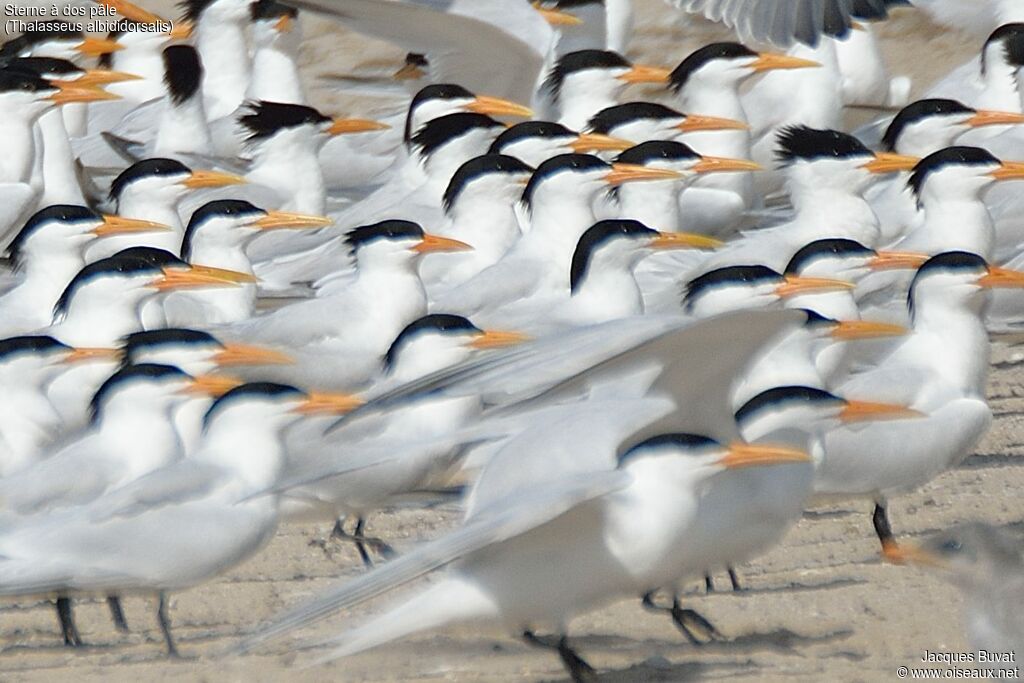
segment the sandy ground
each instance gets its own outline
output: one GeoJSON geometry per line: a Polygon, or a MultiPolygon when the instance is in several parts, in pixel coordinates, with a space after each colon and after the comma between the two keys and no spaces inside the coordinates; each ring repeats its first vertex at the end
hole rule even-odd
{"type": "MultiPolygon", "coordinates": [[[[898,665],[914,666],[924,650],[964,651],[957,593],[931,576],[880,562],[865,502],[814,509],[771,554],[741,569],[745,591],[707,594],[696,583],[689,604],[710,618],[728,637],[727,642],[696,648],[686,643],[667,618],[644,611],[636,601],[624,602],[574,622],[575,644],[608,682],[694,679],[842,681],[895,680],[898,665]]],[[[173,597],[171,614],[181,651],[193,660],[167,661],[150,600],[128,598],[126,608],[132,634],[114,633],[103,602],[80,602],[77,619],[87,646],[74,652],[62,646],[50,603],[31,601],[0,603],[0,681],[119,681],[144,680],[249,681],[293,680],[306,681],[533,681],[566,680],[557,659],[501,634],[467,629],[423,636],[322,667],[302,669],[318,652],[301,651],[288,642],[277,642],[244,659],[215,658],[274,613],[363,570],[351,546],[322,542],[328,528],[284,528],[262,554],[217,581],[173,597]]],[[[1024,433],[1023,348],[998,342],[989,394],[997,416],[994,429],[963,467],[944,475],[916,494],[894,501],[890,513],[899,536],[918,537],[963,520],[979,519],[1002,525],[1024,525],[1024,433]]],[[[965,37],[942,32],[907,9],[882,28],[886,52],[894,71],[915,76],[915,91],[968,57],[975,47],[965,37]]],[[[388,65],[401,57],[401,50],[353,37],[322,21],[307,21],[303,59],[312,85],[317,74],[388,65]]],[[[633,56],[655,63],[672,63],[718,33],[704,23],[689,29],[677,21],[660,0],[637,0],[639,17],[633,56]]],[[[438,534],[457,517],[454,509],[383,514],[373,518],[370,530],[402,548],[438,534]]],[[[310,641],[344,630],[361,614],[342,613],[303,634],[310,641]]],[[[316,89],[316,102],[333,112],[363,113],[370,104],[351,102],[316,89]]]]}

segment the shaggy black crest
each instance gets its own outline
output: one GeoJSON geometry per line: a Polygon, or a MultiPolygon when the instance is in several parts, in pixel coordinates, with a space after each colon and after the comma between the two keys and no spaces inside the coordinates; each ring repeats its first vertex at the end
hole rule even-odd
{"type": "Polygon", "coordinates": [[[68,346],[49,336],[37,335],[33,336],[18,336],[0,340],[0,362],[5,362],[13,356],[25,353],[46,353],[61,350],[70,350],[68,346]]]}
{"type": "Polygon", "coordinates": [[[213,418],[223,408],[236,401],[251,398],[259,398],[270,399],[287,398],[298,400],[308,396],[305,392],[293,386],[269,382],[251,382],[232,389],[216,399],[204,416],[203,421],[203,428],[206,429],[213,418]]]}
{"type": "Polygon", "coordinates": [[[797,403],[812,404],[837,403],[844,403],[842,399],[824,390],[803,386],[786,386],[773,388],[759,394],[743,405],[735,414],[735,421],[741,423],[763,410],[771,407],[797,403]]]}
{"type": "Polygon", "coordinates": [[[392,343],[384,357],[384,365],[385,371],[389,371],[393,368],[400,350],[403,345],[419,334],[429,332],[479,334],[483,332],[466,318],[458,315],[442,314],[430,314],[422,317],[407,325],[392,343]]]}
{"type": "Polygon", "coordinates": [[[606,108],[597,113],[589,122],[588,129],[595,133],[609,135],[619,126],[643,119],[652,120],[677,119],[682,120],[686,118],[685,114],[667,106],[651,102],[632,102],[606,108]]]}
{"type": "Polygon", "coordinates": [[[424,232],[418,224],[405,220],[386,220],[375,224],[355,228],[348,233],[345,238],[346,242],[351,248],[354,254],[362,247],[379,240],[422,239],[424,232]]]}
{"type": "Polygon", "coordinates": [[[120,173],[111,183],[109,196],[112,201],[116,201],[127,186],[132,183],[143,178],[152,177],[184,175],[189,176],[192,170],[177,160],[165,158],[152,158],[137,162],[120,173]]]}
{"type": "Polygon", "coordinates": [[[317,125],[327,123],[332,120],[313,108],[308,106],[264,101],[248,103],[250,113],[239,116],[239,122],[250,132],[247,140],[252,141],[269,138],[280,130],[305,125],[317,125]]]}
{"type": "Polygon", "coordinates": [[[574,252],[571,263],[570,276],[570,286],[571,292],[575,292],[586,276],[593,254],[604,245],[614,239],[623,238],[637,239],[642,238],[652,238],[659,233],[636,220],[618,219],[600,221],[587,230],[581,237],[574,252]]]}
{"type": "Polygon", "coordinates": [[[933,98],[919,100],[908,105],[899,112],[890,124],[882,139],[883,150],[894,152],[899,138],[908,126],[933,116],[942,116],[963,114],[968,115],[975,113],[975,110],[955,100],[933,98]]]}
{"type": "MultiPolygon", "coordinates": [[[[986,47],[995,42],[1002,42],[1007,63],[1018,68],[1024,66],[1024,23],[1011,23],[1000,26],[992,33],[986,42],[986,47]]],[[[983,75],[987,68],[986,57],[987,49],[982,51],[981,64],[983,75]]]]}
{"type": "Polygon", "coordinates": [[[839,257],[868,257],[874,254],[873,250],[854,240],[836,238],[817,240],[803,247],[792,257],[785,270],[785,274],[799,274],[809,265],[820,258],[839,257]]]}
{"type": "Polygon", "coordinates": [[[3,66],[8,69],[18,70],[34,74],[44,78],[52,76],[68,76],[84,74],[84,70],[69,60],[45,57],[19,57],[10,60],[3,66]]]}
{"type": "Polygon", "coordinates": [[[914,303],[916,286],[922,277],[939,272],[962,272],[983,273],[988,270],[988,265],[984,258],[976,254],[962,251],[951,251],[942,253],[932,257],[919,268],[912,281],[909,289],[907,302],[911,317],[914,313],[914,303]]]}
{"type": "Polygon", "coordinates": [[[0,48],[0,60],[26,55],[36,46],[49,41],[82,41],[85,37],[81,31],[27,31],[16,38],[6,41],[0,48]]]}
{"type": "Polygon", "coordinates": [[[673,141],[647,141],[622,152],[616,159],[617,163],[644,165],[654,161],[662,160],[675,161],[700,159],[701,157],[686,144],[673,141]]]}
{"type": "Polygon", "coordinates": [[[715,440],[705,436],[688,433],[670,433],[651,437],[633,446],[620,455],[618,459],[618,466],[622,467],[637,458],[663,449],[674,449],[686,451],[702,451],[721,448],[722,444],[715,440]]]}
{"type": "Polygon", "coordinates": [[[191,377],[177,367],[158,364],[144,363],[135,365],[126,365],[112,375],[101,385],[92,398],[90,404],[90,422],[95,423],[100,417],[103,405],[110,394],[127,384],[135,381],[142,380],[151,382],[168,379],[185,379],[191,377]]]}
{"type": "Polygon", "coordinates": [[[124,339],[122,349],[126,366],[132,364],[140,353],[146,350],[164,346],[172,346],[196,344],[222,346],[220,342],[210,334],[199,330],[176,328],[165,328],[156,330],[137,332],[127,335],[124,339]]]}
{"type": "Polygon", "coordinates": [[[677,93],[684,88],[691,76],[698,70],[710,62],[719,59],[731,59],[754,58],[758,57],[758,53],[741,44],[733,42],[713,43],[698,49],[685,58],[670,75],[669,84],[670,89],[677,93]]]}
{"type": "Polygon", "coordinates": [[[718,287],[741,284],[777,283],[782,281],[782,275],[765,266],[754,265],[746,266],[731,266],[712,270],[694,279],[687,283],[684,290],[683,305],[688,310],[692,308],[693,304],[698,297],[709,291],[718,287]]]}
{"type": "Polygon", "coordinates": [[[298,16],[298,11],[293,7],[282,4],[273,0],[259,0],[250,5],[250,16],[253,21],[275,19],[287,16],[287,17],[294,18],[298,16]]]}
{"type": "Polygon", "coordinates": [[[51,91],[55,91],[57,88],[46,80],[33,73],[19,70],[0,69],[0,92],[10,92],[19,91],[33,93],[51,91]]]}
{"type": "Polygon", "coordinates": [[[501,153],[508,147],[522,140],[528,139],[541,138],[553,139],[562,138],[573,140],[579,137],[577,133],[558,123],[547,121],[527,121],[515,125],[502,132],[490,147],[489,153],[501,153]]]}
{"type": "Polygon", "coordinates": [[[22,264],[23,248],[26,242],[41,226],[54,221],[67,223],[74,222],[102,222],[102,216],[96,212],[84,206],[72,205],[53,205],[40,210],[33,214],[9,244],[7,248],[7,255],[15,269],[19,268],[22,264]]]}
{"type": "Polygon", "coordinates": [[[146,263],[152,266],[160,268],[169,267],[189,267],[188,263],[166,250],[158,248],[145,246],[137,246],[122,250],[116,254],[112,258],[119,257],[129,259],[135,259],[146,263]]]}
{"type": "Polygon", "coordinates": [[[776,157],[784,166],[799,160],[806,161],[831,158],[840,159],[861,156],[869,157],[874,155],[869,149],[853,136],[834,130],[816,129],[805,126],[791,126],[782,130],[777,136],[778,146],[776,157]]]}
{"type": "Polygon", "coordinates": [[[514,157],[498,154],[487,154],[467,161],[457,170],[445,191],[443,199],[443,205],[445,212],[449,212],[466,186],[476,179],[487,175],[500,174],[517,174],[528,175],[533,173],[534,169],[514,157]]]}
{"type": "Polygon", "coordinates": [[[578,171],[611,170],[611,166],[596,156],[581,154],[565,154],[548,159],[540,165],[531,177],[523,193],[522,200],[528,209],[532,207],[533,197],[539,185],[547,179],[559,173],[567,171],[578,171]]]}
{"type": "Polygon", "coordinates": [[[203,68],[199,54],[193,47],[186,45],[173,45],[164,49],[163,53],[164,73],[164,82],[172,102],[179,105],[190,99],[199,91],[203,76],[203,68]]]}
{"type": "Polygon", "coordinates": [[[194,23],[198,21],[200,16],[206,8],[210,6],[216,0],[184,0],[177,5],[183,10],[182,20],[194,23]]]}
{"type": "Polygon", "coordinates": [[[73,278],[59,298],[54,307],[54,316],[66,313],[74,294],[83,286],[91,281],[105,276],[118,275],[129,275],[147,273],[155,275],[161,272],[159,267],[143,259],[123,255],[124,251],[119,254],[105,259],[100,260],[86,266],[73,278]]]}
{"type": "Polygon", "coordinates": [[[504,129],[503,124],[485,114],[469,113],[455,113],[433,119],[426,124],[416,133],[411,137],[411,146],[418,151],[423,158],[427,158],[441,147],[475,129],[504,129]]]}
{"type": "Polygon", "coordinates": [[[919,198],[921,190],[929,175],[947,166],[956,165],[993,165],[998,166],[1001,162],[986,150],[980,148],[964,146],[953,146],[938,151],[927,156],[917,163],[908,181],[908,185],[912,190],[915,196],[919,198]]]}
{"type": "Polygon", "coordinates": [[[593,50],[581,50],[563,55],[552,69],[542,87],[552,95],[555,100],[559,98],[565,79],[569,76],[577,72],[590,69],[606,69],[619,68],[628,69],[632,68],[632,63],[621,55],[613,51],[593,50]]]}
{"type": "Polygon", "coordinates": [[[187,261],[191,259],[192,251],[192,245],[196,232],[211,218],[221,216],[231,217],[236,216],[261,216],[266,214],[265,210],[259,208],[244,200],[225,199],[208,202],[193,212],[185,231],[182,242],[181,253],[182,258],[187,261]]]}
{"type": "Polygon", "coordinates": [[[474,100],[476,95],[462,86],[455,84],[446,83],[428,85],[421,89],[413,98],[410,104],[406,118],[403,138],[406,143],[410,144],[413,134],[412,127],[413,114],[422,103],[431,100],[450,100],[459,99],[474,100]]]}

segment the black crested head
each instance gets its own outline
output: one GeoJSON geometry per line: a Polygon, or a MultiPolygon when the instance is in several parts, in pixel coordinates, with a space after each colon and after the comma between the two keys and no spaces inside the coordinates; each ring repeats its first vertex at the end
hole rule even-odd
{"type": "Polygon", "coordinates": [[[724,448],[722,444],[714,439],[705,436],[688,433],[670,433],[651,437],[633,446],[618,456],[618,466],[621,468],[638,458],[653,452],[670,450],[702,453],[706,451],[724,448]]]}
{"type": "Polygon", "coordinates": [[[594,5],[605,6],[605,0],[543,0],[540,4],[542,7],[562,10],[581,7],[589,5],[594,5]]]}
{"type": "Polygon", "coordinates": [[[748,59],[757,57],[759,54],[741,44],[733,42],[721,42],[707,45],[693,52],[682,61],[670,75],[669,84],[670,89],[677,93],[684,88],[691,77],[695,72],[709,63],[716,60],[748,59]]]}
{"type": "Polygon", "coordinates": [[[110,199],[116,201],[127,186],[132,183],[143,178],[167,176],[189,175],[192,170],[177,160],[165,158],[152,158],[137,162],[120,173],[111,183],[109,195],[110,199]]]}
{"type": "Polygon", "coordinates": [[[820,329],[832,329],[839,325],[839,321],[822,315],[814,310],[808,309],[798,309],[805,313],[806,319],[804,322],[804,327],[811,330],[820,329]]]}
{"type": "Polygon", "coordinates": [[[573,140],[579,137],[577,133],[558,123],[547,121],[526,121],[515,125],[502,132],[491,145],[488,153],[502,153],[507,147],[525,139],[545,138],[550,139],[564,138],[573,140]]]}
{"type": "Polygon", "coordinates": [[[161,273],[160,267],[140,258],[125,256],[123,251],[114,256],[97,261],[84,267],[69,283],[55,304],[54,311],[55,316],[66,313],[73,297],[81,287],[98,278],[110,276],[130,276],[144,274],[151,274],[155,276],[161,273]]]}
{"type": "Polygon", "coordinates": [[[946,167],[953,166],[998,166],[1001,162],[989,152],[981,148],[964,146],[955,146],[945,148],[931,154],[920,160],[914,168],[908,181],[908,185],[918,199],[924,184],[930,175],[946,167]]]}
{"type": "Polygon", "coordinates": [[[101,415],[103,405],[112,393],[136,381],[143,381],[154,382],[164,380],[184,380],[190,377],[187,373],[176,367],[167,365],[147,363],[132,365],[126,365],[114,373],[101,385],[92,398],[90,404],[90,421],[95,422],[101,415]]]}
{"type": "Polygon", "coordinates": [[[522,200],[528,209],[532,208],[532,203],[536,190],[545,180],[563,172],[574,171],[586,172],[600,170],[610,171],[611,166],[598,157],[592,155],[578,154],[565,154],[556,156],[543,162],[532,175],[523,193],[522,200]]]}
{"type": "Polygon", "coordinates": [[[239,117],[239,121],[249,132],[248,141],[254,141],[269,138],[281,130],[306,125],[319,125],[332,121],[314,108],[302,105],[262,101],[248,103],[249,113],[239,117]]]}
{"type": "Polygon", "coordinates": [[[829,404],[838,405],[845,404],[844,400],[824,390],[803,386],[786,386],[770,389],[759,394],[748,401],[735,413],[735,419],[739,424],[770,408],[798,405],[822,405],[829,404]]]}
{"type": "Polygon", "coordinates": [[[22,70],[0,69],[0,93],[14,92],[33,93],[56,91],[56,87],[36,74],[22,70]]]}
{"type": "Polygon", "coordinates": [[[26,241],[43,226],[52,222],[71,223],[82,222],[97,223],[102,221],[102,216],[96,212],[84,206],[59,204],[46,207],[34,213],[12,240],[7,248],[7,255],[11,262],[13,268],[17,269],[23,264],[22,260],[24,255],[23,251],[26,241]]]}
{"type": "Polygon", "coordinates": [[[593,254],[599,249],[613,240],[619,238],[638,239],[654,237],[659,233],[638,221],[626,219],[602,220],[595,224],[583,234],[578,242],[571,261],[570,278],[570,286],[571,292],[575,293],[588,272],[593,254]]]}
{"type": "Polygon", "coordinates": [[[479,334],[483,332],[466,318],[461,316],[448,314],[431,314],[422,317],[407,325],[392,343],[384,357],[384,367],[386,372],[393,369],[402,346],[420,334],[431,333],[452,333],[479,334]]]}
{"type": "Polygon", "coordinates": [[[26,335],[7,338],[0,340],[0,362],[6,362],[19,355],[27,353],[36,354],[46,354],[58,351],[67,351],[71,348],[50,336],[40,335],[26,335]]]}
{"type": "Polygon", "coordinates": [[[617,163],[644,165],[657,161],[674,161],[697,160],[702,157],[686,144],[673,141],[656,140],[642,143],[622,152],[616,159],[617,163]]]}
{"type": "Polygon", "coordinates": [[[67,42],[84,40],[84,34],[80,31],[69,30],[49,31],[26,31],[19,36],[5,42],[0,47],[0,61],[8,58],[26,55],[34,48],[46,42],[55,41],[67,42]]]}
{"type": "Polygon", "coordinates": [[[183,12],[181,20],[190,22],[194,24],[199,21],[201,14],[216,0],[182,0],[179,5],[183,12]]]}
{"type": "Polygon", "coordinates": [[[203,429],[207,428],[214,417],[226,407],[233,403],[246,399],[263,400],[289,399],[298,401],[306,397],[307,393],[293,386],[270,382],[252,382],[233,388],[215,400],[203,418],[203,429]]]}
{"type": "Polygon", "coordinates": [[[211,201],[198,208],[192,215],[186,228],[182,243],[181,252],[182,260],[191,261],[193,242],[196,232],[213,217],[232,217],[259,216],[266,215],[266,211],[244,200],[225,199],[211,201]]]}
{"type": "Polygon", "coordinates": [[[145,246],[137,246],[124,249],[117,253],[112,258],[120,257],[126,259],[133,259],[141,261],[158,268],[171,267],[189,267],[188,263],[166,250],[158,248],[145,246]]]}
{"type": "Polygon", "coordinates": [[[203,78],[203,67],[199,54],[193,47],[186,45],[173,45],[163,49],[164,83],[169,96],[174,104],[179,105],[191,99],[199,91],[203,78]]]}
{"type": "Polygon", "coordinates": [[[930,117],[937,116],[969,115],[975,113],[975,110],[955,100],[931,98],[916,101],[906,106],[896,115],[884,134],[882,141],[883,150],[891,152],[895,151],[898,140],[907,127],[930,117]]]}
{"type": "Polygon", "coordinates": [[[278,19],[282,17],[297,18],[298,12],[296,8],[286,5],[280,3],[275,0],[259,0],[249,6],[250,12],[250,16],[253,21],[278,19]]]}
{"type": "Polygon", "coordinates": [[[632,68],[632,63],[617,52],[604,50],[581,50],[563,55],[556,63],[549,74],[542,87],[557,101],[567,78],[575,73],[591,69],[611,69],[615,68],[626,69],[632,68]]]}
{"type": "Polygon", "coordinates": [[[950,251],[933,256],[920,267],[915,274],[909,289],[907,301],[911,317],[914,313],[915,303],[915,291],[922,278],[939,273],[983,273],[988,271],[988,265],[984,258],[976,254],[962,251],[950,251]]]}
{"type": "Polygon", "coordinates": [[[854,240],[837,238],[817,240],[806,245],[796,252],[786,267],[785,274],[792,274],[797,275],[817,259],[836,257],[842,258],[859,257],[871,257],[875,251],[854,240]]]}
{"type": "Polygon", "coordinates": [[[431,84],[424,87],[413,97],[407,113],[404,134],[404,140],[407,144],[411,142],[413,132],[411,128],[414,113],[419,106],[425,102],[432,100],[454,100],[459,99],[474,100],[476,95],[462,86],[449,83],[431,84]]]}
{"type": "Polygon", "coordinates": [[[422,239],[424,232],[418,224],[408,220],[386,220],[381,222],[365,226],[358,227],[350,231],[345,238],[353,253],[357,253],[359,249],[369,244],[382,240],[395,240],[422,239]]]}
{"type": "Polygon", "coordinates": [[[423,158],[427,158],[441,147],[473,130],[496,129],[504,129],[504,125],[492,118],[483,114],[461,112],[438,117],[428,122],[417,132],[411,137],[411,147],[418,151],[423,158]]]}
{"type": "Polygon", "coordinates": [[[508,175],[517,174],[529,175],[533,173],[534,169],[514,157],[498,154],[488,154],[466,161],[454,174],[443,196],[443,206],[446,213],[450,212],[452,207],[465,188],[473,181],[484,176],[502,174],[508,175]]]}
{"type": "Polygon", "coordinates": [[[208,333],[198,330],[179,328],[166,328],[162,329],[131,333],[124,338],[122,349],[124,356],[125,365],[133,364],[140,353],[161,347],[187,345],[208,345],[223,346],[218,340],[208,333]]]}
{"type": "Polygon", "coordinates": [[[19,57],[10,60],[4,64],[4,68],[29,72],[45,78],[54,77],[69,77],[84,74],[84,70],[69,60],[45,57],[19,57]]]}
{"type": "Polygon", "coordinates": [[[631,102],[606,108],[594,115],[588,123],[588,129],[592,132],[600,134],[609,135],[619,126],[639,120],[648,120],[685,119],[685,114],[676,110],[661,104],[650,102],[631,102]]]}
{"type": "Polygon", "coordinates": [[[784,166],[799,161],[808,161],[826,159],[842,159],[860,156],[870,157],[874,154],[855,137],[835,130],[819,129],[798,125],[785,128],[777,135],[778,148],[775,156],[784,166]]]}
{"type": "Polygon", "coordinates": [[[755,285],[773,283],[780,283],[783,279],[782,275],[768,267],[759,265],[741,265],[720,268],[707,272],[688,282],[684,289],[683,305],[686,310],[691,310],[697,298],[708,292],[721,287],[739,285],[755,285]]]}
{"type": "MultiPolygon", "coordinates": [[[[1017,68],[1024,67],[1024,23],[1010,23],[998,27],[989,37],[986,42],[986,48],[991,44],[998,42],[1003,45],[1005,59],[1008,64],[1017,68]]],[[[984,74],[987,68],[987,49],[982,51],[981,62],[982,73],[984,74]]]]}

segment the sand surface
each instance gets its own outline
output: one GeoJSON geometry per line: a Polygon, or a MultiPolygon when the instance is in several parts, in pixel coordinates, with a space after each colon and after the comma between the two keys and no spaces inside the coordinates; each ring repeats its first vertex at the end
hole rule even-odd
{"type": "MultiPolygon", "coordinates": [[[[708,594],[696,582],[688,603],[713,621],[729,640],[700,648],[689,645],[666,617],[645,612],[636,601],[628,601],[578,619],[571,629],[579,650],[609,682],[694,679],[840,681],[895,681],[897,666],[916,664],[924,650],[965,650],[956,591],[927,574],[881,563],[866,502],[818,508],[808,513],[779,548],[740,570],[745,591],[708,594]]],[[[260,555],[216,581],[173,597],[171,617],[185,661],[167,661],[150,600],[136,597],[125,600],[131,635],[114,632],[102,601],[81,602],[76,613],[86,647],[75,651],[62,647],[53,608],[41,601],[0,602],[0,681],[146,681],[169,680],[226,681],[560,681],[566,678],[556,656],[531,649],[504,634],[467,629],[425,635],[323,667],[301,669],[321,651],[301,651],[290,641],[276,642],[240,660],[214,658],[272,614],[363,570],[351,545],[323,541],[329,528],[285,527],[260,555]]],[[[1022,387],[1024,349],[997,342],[989,393],[996,416],[993,430],[967,462],[915,494],[894,500],[890,513],[898,536],[914,538],[971,518],[1003,525],[1024,525],[1024,391],[1022,387]]],[[[915,92],[970,56],[975,48],[970,39],[934,27],[911,10],[902,10],[881,31],[892,69],[915,77],[915,92]]],[[[402,57],[402,50],[352,36],[324,21],[308,20],[303,58],[311,85],[318,74],[389,65],[402,57]]],[[[722,34],[704,23],[689,27],[676,20],[661,0],[636,0],[639,12],[633,56],[654,63],[673,64],[695,46],[722,34]]],[[[438,535],[458,517],[455,508],[378,515],[371,520],[371,531],[401,548],[438,535]]],[[[380,600],[358,612],[339,614],[302,634],[307,642],[342,631],[365,613],[382,609],[380,600]]],[[[358,114],[371,110],[374,103],[348,101],[316,88],[315,100],[328,111],[358,114]]],[[[729,585],[725,575],[716,578],[719,588],[729,585]]]]}

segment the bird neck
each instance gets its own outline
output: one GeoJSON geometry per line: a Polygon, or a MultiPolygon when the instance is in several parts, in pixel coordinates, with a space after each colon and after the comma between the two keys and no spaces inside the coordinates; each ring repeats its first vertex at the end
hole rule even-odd
{"type": "Polygon", "coordinates": [[[178,235],[179,242],[184,233],[184,229],[178,211],[179,196],[173,199],[163,197],[158,193],[150,193],[141,190],[137,191],[128,186],[117,199],[117,211],[119,216],[129,218],[156,222],[169,227],[178,235]]]}
{"type": "Polygon", "coordinates": [[[550,196],[542,187],[534,196],[532,213],[529,219],[530,227],[521,240],[527,245],[539,249],[567,272],[576,246],[585,231],[594,224],[595,220],[591,197],[578,195],[550,196]]]}
{"type": "Polygon", "coordinates": [[[52,109],[41,116],[38,123],[38,128],[42,138],[43,166],[43,181],[44,193],[39,206],[46,206],[54,204],[69,204],[84,205],[85,201],[79,183],[75,165],[75,160],[65,125],[62,110],[52,109]]]}
{"type": "Polygon", "coordinates": [[[679,200],[680,184],[672,182],[647,182],[627,184],[620,187],[618,193],[620,208],[620,215],[638,220],[653,229],[671,232],[679,230],[682,224],[679,200]]]}
{"type": "Polygon", "coordinates": [[[140,103],[159,97],[163,94],[164,67],[160,50],[148,43],[113,53],[112,69],[140,76],[139,80],[126,81],[107,85],[105,89],[131,102],[140,103]]]}
{"type": "Polygon", "coordinates": [[[302,83],[294,57],[290,50],[277,39],[269,43],[258,46],[253,55],[252,78],[246,93],[246,99],[298,104],[305,104],[306,100],[302,88],[302,83]]]}
{"type": "Polygon", "coordinates": [[[210,121],[231,115],[242,103],[251,78],[248,47],[243,23],[236,21],[211,21],[207,19],[198,21],[196,29],[196,45],[205,66],[202,88],[206,114],[210,121]]]}
{"type": "Polygon", "coordinates": [[[914,309],[912,332],[894,353],[893,359],[916,367],[924,367],[927,372],[943,379],[967,395],[979,397],[985,396],[990,356],[989,338],[980,312],[965,307],[951,306],[944,302],[917,301],[914,309]]]}
{"type": "Polygon", "coordinates": [[[596,86],[591,89],[586,89],[569,86],[563,88],[558,99],[559,117],[559,123],[573,130],[585,130],[590,119],[595,113],[618,104],[617,98],[621,87],[617,82],[612,81],[606,84],[591,80],[590,84],[596,86]]]}
{"type": "Polygon", "coordinates": [[[168,412],[157,411],[148,406],[132,405],[125,399],[105,408],[98,429],[108,449],[124,456],[124,460],[131,473],[129,478],[134,479],[174,460],[180,452],[181,446],[179,437],[168,412]],[[139,444],[145,444],[145,448],[139,448],[139,444]]]}
{"type": "Polygon", "coordinates": [[[639,253],[629,262],[625,262],[621,259],[606,258],[599,251],[591,257],[586,273],[573,292],[570,301],[574,324],[594,324],[643,314],[644,308],[642,293],[633,273],[632,269],[644,254],[639,253]]]}
{"type": "Polygon", "coordinates": [[[40,311],[50,312],[68,284],[86,263],[78,249],[67,250],[53,250],[42,253],[26,253],[21,271],[23,278],[19,285],[11,292],[14,299],[26,306],[39,307],[40,311]]]}
{"type": "Polygon", "coordinates": [[[346,295],[374,302],[373,307],[360,323],[358,333],[362,344],[383,354],[406,325],[425,314],[427,309],[427,295],[422,282],[414,266],[379,263],[370,264],[362,261],[357,265],[357,278],[346,295]]]}
{"type": "Polygon", "coordinates": [[[54,409],[41,387],[35,384],[16,381],[4,381],[5,390],[0,397],[0,410],[5,416],[5,422],[0,427],[0,440],[5,448],[3,461],[0,465],[0,474],[6,475],[21,469],[39,457],[41,450],[61,428],[61,420],[59,415],[54,409]]]}
{"type": "Polygon", "coordinates": [[[285,200],[278,209],[323,216],[326,208],[326,191],[318,155],[319,143],[306,131],[296,130],[283,131],[257,145],[253,155],[253,165],[246,177],[250,183],[260,184],[278,191],[285,200]]]}
{"type": "Polygon", "coordinates": [[[0,182],[7,183],[21,183],[28,182],[31,178],[37,154],[33,123],[17,113],[13,113],[6,115],[0,110],[0,126],[5,132],[4,154],[0,155],[0,182]]]}
{"type": "Polygon", "coordinates": [[[802,328],[790,333],[761,353],[733,393],[733,407],[738,408],[751,399],[764,391],[780,386],[797,385],[815,388],[824,388],[824,383],[814,364],[812,355],[813,335],[809,330],[802,328]]]}
{"type": "Polygon", "coordinates": [[[240,499],[265,490],[274,484],[283,469],[284,451],[278,434],[267,434],[265,430],[254,429],[251,420],[234,419],[230,416],[220,415],[207,429],[193,458],[223,468],[231,473],[232,487],[226,494],[240,499]]]}
{"type": "Polygon", "coordinates": [[[119,345],[124,337],[141,329],[139,315],[135,309],[141,308],[141,303],[128,304],[124,302],[108,301],[101,305],[97,302],[76,302],[73,298],[62,321],[54,326],[54,336],[64,343],[73,346],[114,347],[119,345]]]}
{"type": "MultiPolygon", "coordinates": [[[[189,260],[193,263],[243,272],[249,274],[254,274],[252,263],[245,251],[245,244],[247,240],[241,239],[230,231],[206,231],[199,229],[192,234],[189,260]]],[[[228,291],[238,288],[223,288],[228,291]]]]}
{"type": "Polygon", "coordinates": [[[451,224],[445,232],[447,236],[466,242],[474,247],[474,253],[489,257],[500,257],[520,237],[521,233],[515,207],[515,201],[480,195],[460,197],[452,207],[450,214],[451,224]]]}
{"type": "Polygon", "coordinates": [[[914,248],[929,254],[937,254],[945,251],[960,250],[975,253],[987,259],[992,258],[995,244],[995,228],[985,204],[979,197],[970,198],[966,197],[954,198],[944,197],[936,193],[924,191],[921,198],[923,219],[911,232],[914,248]]]}
{"type": "Polygon", "coordinates": [[[972,104],[979,108],[1016,112],[1022,112],[1021,92],[1018,88],[1017,69],[1006,62],[1002,43],[990,45],[987,49],[985,69],[981,76],[982,89],[977,102],[972,104]]]}
{"type": "Polygon", "coordinates": [[[799,237],[811,237],[811,242],[816,237],[846,237],[859,241],[868,246],[873,246],[878,239],[878,218],[868,202],[861,196],[839,188],[817,187],[802,184],[796,187],[791,184],[791,195],[796,214],[795,222],[809,228],[807,234],[799,237]],[[827,230],[828,234],[821,234],[821,230],[827,230]]]}
{"type": "Polygon", "coordinates": [[[171,156],[182,153],[208,154],[213,144],[208,126],[202,98],[198,94],[177,105],[167,99],[158,128],[154,152],[156,156],[166,155],[171,156]]]}

